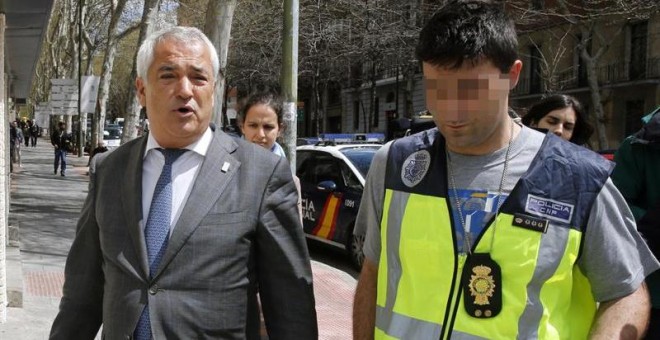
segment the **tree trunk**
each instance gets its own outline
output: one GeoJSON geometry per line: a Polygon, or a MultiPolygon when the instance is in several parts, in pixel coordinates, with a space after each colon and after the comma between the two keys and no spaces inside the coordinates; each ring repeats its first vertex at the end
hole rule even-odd
{"type": "Polygon", "coordinates": [[[106,106],[109,96],[109,90],[112,77],[112,72],[114,59],[117,49],[117,39],[116,30],[120,17],[127,0],[118,0],[113,3],[114,7],[111,12],[110,22],[108,28],[107,49],[104,58],[100,80],[99,91],[99,99],[97,103],[97,111],[94,117],[94,121],[92,125],[92,142],[91,147],[94,148],[103,137],[104,126],[106,114],[106,106]]]}
{"type": "MultiPolygon", "coordinates": [[[[75,15],[75,11],[72,4],[66,4],[66,10],[68,19],[67,28],[66,27],[68,37],[75,37],[72,39],[67,39],[65,47],[67,49],[67,53],[71,56],[71,64],[67,71],[66,78],[71,79],[77,79],[77,73],[78,62],[76,44],[76,28],[75,24],[76,20],[75,15]]],[[[67,133],[72,134],[70,133],[75,132],[73,129],[74,121],[73,117],[73,112],[67,112],[65,120],[66,121],[67,133]]]]}
{"type": "Polygon", "coordinates": [[[580,56],[585,65],[587,72],[587,80],[590,93],[593,110],[595,117],[595,124],[598,141],[598,146],[600,150],[609,149],[606,128],[606,124],[603,106],[601,100],[600,87],[598,82],[597,65],[598,61],[609,45],[602,45],[596,53],[592,56],[587,47],[587,42],[592,39],[594,33],[592,24],[590,27],[584,25],[580,25],[581,36],[580,51],[580,56]]]}
{"type": "MultiPolygon", "coordinates": [[[[374,111],[375,107],[376,79],[376,62],[372,60],[371,79],[370,97],[369,101],[370,105],[369,111],[367,116],[368,118],[365,127],[365,132],[367,133],[371,132],[371,128],[373,124],[372,120],[374,115],[376,114],[374,111]]],[[[379,117],[374,117],[377,119],[379,117]]]]}
{"type": "Polygon", "coordinates": [[[283,101],[283,114],[284,122],[288,127],[281,136],[282,146],[288,159],[292,173],[296,173],[296,139],[297,135],[296,108],[298,88],[298,71],[299,19],[299,11],[300,7],[299,0],[283,0],[283,9],[284,17],[282,31],[282,61],[280,73],[280,83],[282,91],[283,101]]]}
{"type": "Polygon", "coordinates": [[[415,69],[408,67],[406,74],[406,88],[404,92],[405,93],[404,100],[404,106],[405,104],[404,110],[405,118],[412,118],[415,112],[414,112],[412,101],[413,103],[413,98],[412,94],[414,90],[415,69]]]}
{"type": "Polygon", "coordinates": [[[227,63],[228,46],[231,34],[231,30],[233,15],[237,4],[237,0],[211,0],[208,4],[205,22],[204,31],[216,48],[218,53],[220,68],[220,74],[216,75],[217,79],[215,87],[215,99],[213,116],[213,120],[217,126],[224,126],[222,119],[223,106],[225,93],[225,78],[224,76],[227,63]]]}
{"type": "Polygon", "coordinates": [[[322,133],[327,133],[327,116],[329,91],[328,88],[328,82],[326,79],[323,83],[322,88],[322,97],[321,102],[322,106],[321,113],[321,129],[322,133]]]}
{"type": "Polygon", "coordinates": [[[601,150],[609,148],[606,132],[606,125],[603,106],[601,100],[600,88],[598,82],[598,78],[595,58],[589,58],[586,52],[582,51],[581,56],[586,65],[588,86],[590,91],[591,99],[595,117],[595,122],[599,146],[600,151],[601,150]]]}
{"type": "MultiPolygon", "coordinates": [[[[158,11],[161,0],[146,0],[144,6],[140,24],[140,29],[138,39],[132,60],[133,64],[130,76],[128,81],[127,88],[133,89],[135,86],[135,80],[137,76],[136,61],[139,48],[142,43],[150,32],[150,28],[152,28],[152,21],[155,20],[155,15],[158,11]]],[[[137,126],[139,125],[140,113],[140,106],[137,97],[137,91],[133,90],[128,92],[128,97],[125,104],[125,111],[122,116],[125,118],[121,141],[122,144],[131,140],[137,137],[137,126]]]]}
{"type": "Polygon", "coordinates": [[[310,108],[313,117],[312,120],[313,124],[313,128],[312,135],[317,135],[321,132],[319,120],[319,100],[320,102],[318,75],[314,75],[312,82],[312,98],[310,108]]]}
{"type": "MultiPolygon", "coordinates": [[[[359,92],[359,97],[360,105],[362,109],[362,112],[363,120],[365,124],[364,128],[364,132],[367,132],[368,124],[368,113],[366,108],[365,107],[364,102],[362,98],[362,94],[363,93],[359,92]]],[[[359,127],[358,130],[359,132],[359,127]]]]}

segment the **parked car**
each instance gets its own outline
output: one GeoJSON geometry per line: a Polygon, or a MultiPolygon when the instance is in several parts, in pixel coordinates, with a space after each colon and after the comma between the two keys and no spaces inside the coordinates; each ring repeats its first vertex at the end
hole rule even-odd
{"type": "Polygon", "coordinates": [[[366,176],[376,151],[380,148],[380,144],[367,143],[363,144],[337,144],[328,141],[320,142],[316,145],[305,145],[297,147],[297,169],[296,173],[300,180],[303,210],[303,226],[307,237],[345,249],[351,261],[357,268],[361,267],[364,258],[363,251],[364,237],[357,237],[353,235],[355,220],[360,204],[366,176]]]}
{"type": "Polygon", "coordinates": [[[121,135],[122,133],[120,125],[112,125],[110,124],[105,126],[103,135],[103,139],[108,149],[112,149],[120,146],[121,142],[121,135]]]}

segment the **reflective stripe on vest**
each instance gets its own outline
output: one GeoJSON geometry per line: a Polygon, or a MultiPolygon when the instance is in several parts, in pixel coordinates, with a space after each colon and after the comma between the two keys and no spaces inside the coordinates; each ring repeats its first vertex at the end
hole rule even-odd
{"type": "Polygon", "coordinates": [[[487,226],[476,245],[475,252],[490,252],[492,257],[502,268],[503,309],[498,316],[488,319],[473,318],[465,312],[459,283],[465,257],[456,255],[454,236],[446,198],[429,196],[386,189],[381,229],[382,245],[378,276],[376,334],[377,339],[438,339],[442,333],[444,337],[472,339],[476,337],[493,338],[583,338],[587,336],[595,311],[595,305],[588,282],[575,264],[579,251],[582,234],[578,230],[552,224],[546,234],[512,226],[513,215],[500,213],[497,227],[487,226]],[[490,247],[493,234],[495,236],[492,251],[490,247]],[[442,332],[444,323],[449,326],[442,332]],[[450,335],[445,333],[450,327],[450,335]]]}

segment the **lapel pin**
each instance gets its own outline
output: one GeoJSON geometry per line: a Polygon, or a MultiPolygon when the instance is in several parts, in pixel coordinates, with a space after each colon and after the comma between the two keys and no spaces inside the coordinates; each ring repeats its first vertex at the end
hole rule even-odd
{"type": "Polygon", "coordinates": [[[222,172],[225,173],[229,170],[230,164],[231,163],[225,162],[224,162],[221,169],[222,172]]]}

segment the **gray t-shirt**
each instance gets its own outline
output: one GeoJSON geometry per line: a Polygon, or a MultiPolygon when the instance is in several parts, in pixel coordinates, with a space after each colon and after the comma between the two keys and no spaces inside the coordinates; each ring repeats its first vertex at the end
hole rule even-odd
{"type": "MultiPolygon", "coordinates": [[[[598,195],[591,210],[583,243],[582,253],[577,263],[588,278],[592,286],[593,293],[597,301],[607,301],[630,294],[637,289],[646,276],[660,267],[636,229],[634,219],[625,201],[609,178],[598,195]]],[[[364,250],[366,258],[378,264],[381,249],[380,230],[383,203],[385,171],[390,144],[387,144],[377,152],[369,170],[355,227],[355,235],[366,235],[364,250]]],[[[454,171],[454,182],[457,188],[497,192],[499,188],[506,151],[505,147],[488,155],[472,156],[450,153],[454,171]]],[[[510,193],[520,177],[524,175],[543,142],[544,135],[524,126],[511,145],[507,174],[502,191],[505,196],[510,193]]]]}

